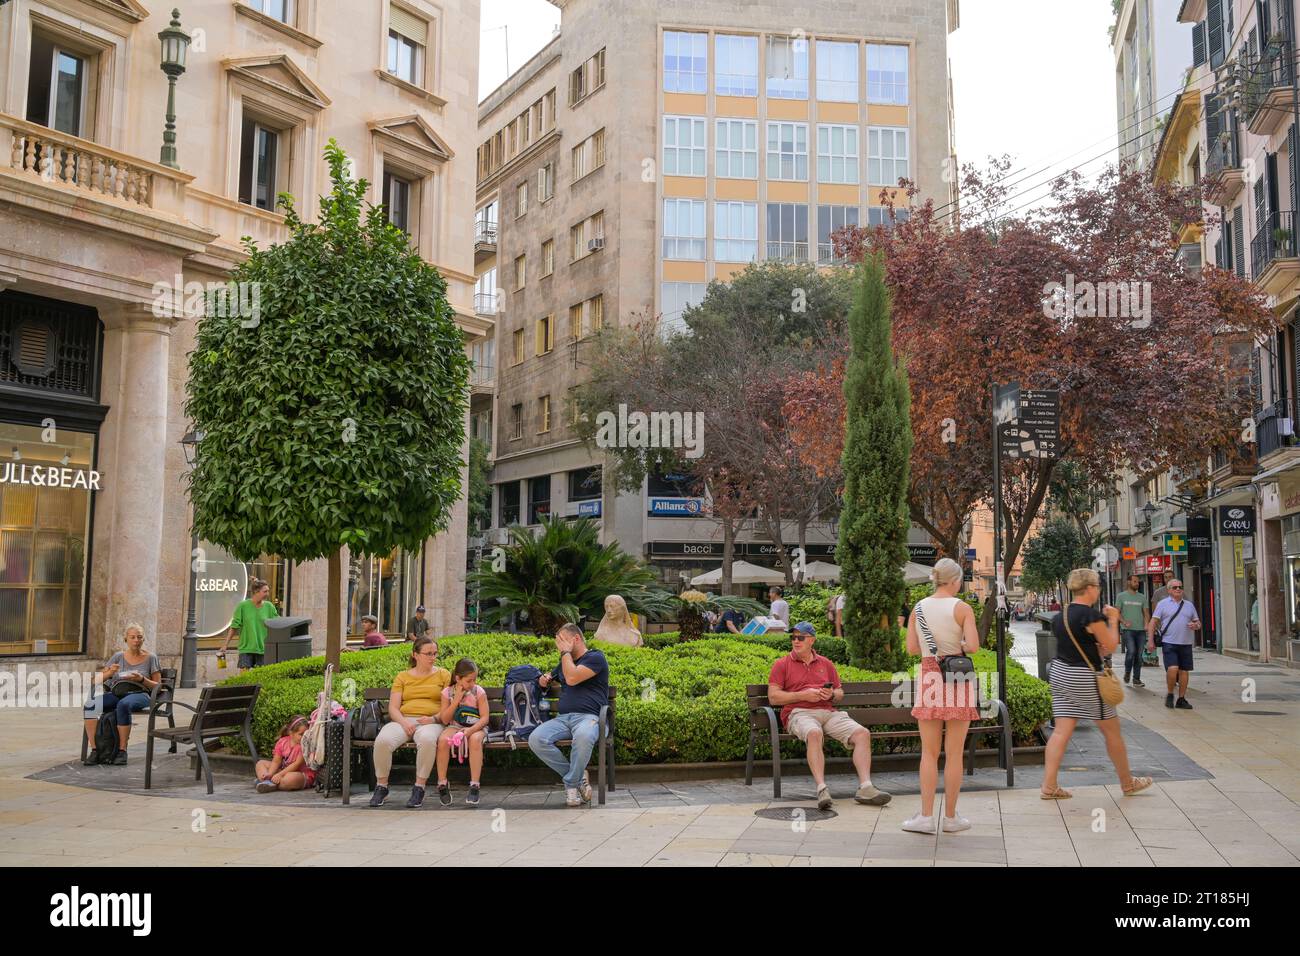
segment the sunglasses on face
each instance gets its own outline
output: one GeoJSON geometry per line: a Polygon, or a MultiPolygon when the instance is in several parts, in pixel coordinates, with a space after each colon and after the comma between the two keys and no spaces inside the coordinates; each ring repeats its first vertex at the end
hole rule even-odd
{"type": "Polygon", "coordinates": [[[793,642],[801,642],[807,639],[808,635],[792,635],[790,639],[793,642]]]}
{"type": "Polygon", "coordinates": [[[1168,590],[1184,590],[1183,586],[1179,585],[1171,585],[1168,590]]]}

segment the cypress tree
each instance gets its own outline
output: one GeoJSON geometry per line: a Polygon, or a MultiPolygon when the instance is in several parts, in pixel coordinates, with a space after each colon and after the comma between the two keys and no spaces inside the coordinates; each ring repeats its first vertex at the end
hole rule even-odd
{"type": "Polygon", "coordinates": [[[891,299],[879,256],[870,257],[859,267],[853,305],[849,315],[850,349],[844,385],[846,411],[843,468],[845,484],[837,556],[842,569],[845,597],[845,632],[852,665],[874,670],[897,671],[904,660],[896,619],[903,604],[905,587],[902,568],[909,555],[906,547],[909,522],[907,499],[911,451],[910,394],[906,371],[894,355],[892,345],[891,299]]]}

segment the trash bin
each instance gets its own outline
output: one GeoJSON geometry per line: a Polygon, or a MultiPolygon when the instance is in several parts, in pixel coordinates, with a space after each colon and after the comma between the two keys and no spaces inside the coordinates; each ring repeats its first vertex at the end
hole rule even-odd
{"type": "Polygon", "coordinates": [[[1038,677],[1047,681],[1048,671],[1048,662],[1055,657],[1056,645],[1056,640],[1052,629],[1052,625],[1059,612],[1040,612],[1035,615],[1040,624],[1040,628],[1036,631],[1037,649],[1038,677]]]}
{"type": "Polygon", "coordinates": [[[309,657],[311,653],[311,637],[309,633],[310,618],[299,616],[282,616],[266,620],[267,635],[264,664],[271,664],[294,659],[309,657]]]}

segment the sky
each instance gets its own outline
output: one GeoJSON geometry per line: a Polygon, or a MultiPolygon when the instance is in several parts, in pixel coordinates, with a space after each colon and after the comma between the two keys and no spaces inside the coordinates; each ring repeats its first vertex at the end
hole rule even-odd
{"type": "MultiPolygon", "coordinates": [[[[1107,31],[1114,18],[1109,0],[961,0],[961,27],[949,37],[959,162],[983,164],[989,157],[1010,153],[1016,173],[1009,180],[1018,205],[1046,196],[1052,175],[1082,164],[1084,174],[1095,174],[1115,158],[1116,134],[1114,63],[1107,31]]],[[[508,77],[507,66],[515,71],[551,39],[561,11],[546,0],[482,0],[480,58],[480,99],[508,77]]]]}

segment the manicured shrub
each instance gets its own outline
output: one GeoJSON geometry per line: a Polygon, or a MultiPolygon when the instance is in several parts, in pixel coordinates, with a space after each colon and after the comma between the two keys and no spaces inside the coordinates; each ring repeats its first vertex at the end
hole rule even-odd
{"type": "MultiPolygon", "coordinates": [[[[788,648],[788,641],[775,646],[776,637],[718,637],[679,643],[675,634],[647,635],[647,648],[631,648],[607,645],[599,647],[609,660],[612,685],[617,689],[616,760],[620,763],[703,762],[744,759],[748,737],[745,685],[766,683],[773,662],[788,648]]],[[[224,684],[262,684],[253,726],[259,753],[270,753],[278,729],[294,714],[309,714],[323,685],[323,657],[265,666],[228,679],[224,684]]],[[[500,686],[509,667],[528,662],[548,671],[559,661],[552,639],[514,634],[478,634],[444,638],[440,643],[439,664],[449,668],[462,656],[471,656],[480,666],[480,681],[487,686],[500,686]]],[[[409,644],[372,651],[345,653],[334,679],[334,697],[347,707],[356,706],[366,688],[390,686],[396,674],[409,666],[409,644]]],[[[1017,738],[1026,738],[1039,723],[1050,717],[1050,695],[1046,685],[1008,661],[1008,698],[1017,738]]],[[[836,664],[843,681],[890,680],[892,675],[836,664]]],[[[530,755],[493,750],[487,757],[491,765],[536,763],[530,755]]],[[[844,642],[825,638],[816,644],[826,656],[848,654],[844,642]]],[[[978,670],[996,669],[994,654],[981,650],[974,657],[978,670]]],[[[876,749],[915,749],[916,742],[877,741],[876,749]]],[[[242,749],[237,741],[227,741],[236,750],[242,749]]]]}

